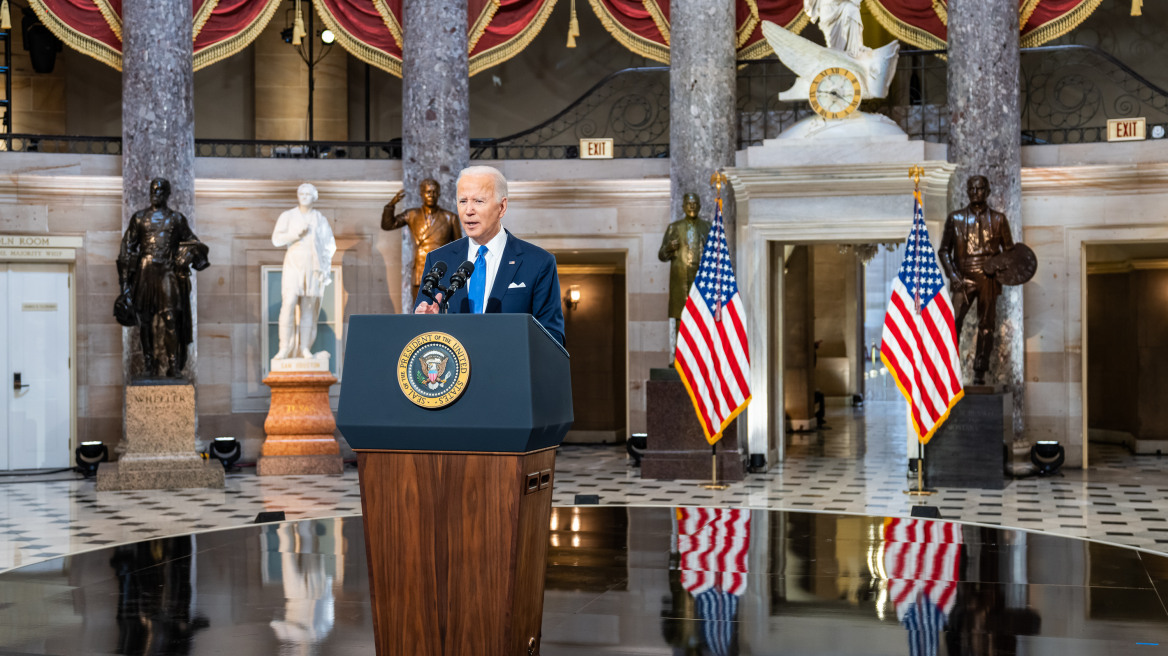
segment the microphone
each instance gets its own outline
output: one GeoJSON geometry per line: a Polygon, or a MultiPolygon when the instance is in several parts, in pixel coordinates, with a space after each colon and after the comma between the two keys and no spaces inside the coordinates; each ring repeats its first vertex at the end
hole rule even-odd
{"type": "MultiPolygon", "coordinates": [[[[448,268],[446,262],[438,261],[434,266],[424,277],[421,282],[420,293],[434,299],[435,289],[446,272],[448,268]]],[[[442,291],[439,287],[438,291],[442,291]]]]}
{"type": "Polygon", "coordinates": [[[455,292],[466,284],[467,280],[472,274],[475,268],[473,262],[468,260],[463,262],[451,276],[449,283],[447,298],[454,295],[455,292]]]}

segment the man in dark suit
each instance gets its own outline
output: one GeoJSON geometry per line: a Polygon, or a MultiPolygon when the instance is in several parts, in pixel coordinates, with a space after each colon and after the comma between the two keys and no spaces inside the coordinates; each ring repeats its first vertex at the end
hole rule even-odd
{"type": "MultiPolygon", "coordinates": [[[[464,287],[456,291],[450,300],[447,311],[459,313],[530,313],[559,343],[564,344],[564,323],[555,258],[547,251],[515,237],[502,228],[501,221],[507,209],[507,181],[497,169],[487,166],[473,166],[463,170],[458,177],[456,199],[464,237],[427,254],[424,271],[429,272],[437,261],[447,262],[448,270],[439,285],[445,287],[459,264],[469,259],[476,267],[464,287]]],[[[433,303],[420,294],[415,300],[415,313],[437,313],[442,294],[438,293],[433,303]]]]}

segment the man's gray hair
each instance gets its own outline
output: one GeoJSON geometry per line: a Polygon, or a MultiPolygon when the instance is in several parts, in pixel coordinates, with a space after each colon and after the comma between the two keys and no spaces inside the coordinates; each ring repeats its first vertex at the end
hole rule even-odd
{"type": "Polygon", "coordinates": [[[298,196],[306,188],[311,191],[312,197],[314,202],[319,199],[319,195],[318,191],[314,185],[310,183],[304,183],[298,186],[297,193],[298,196]]]}
{"type": "Polygon", "coordinates": [[[492,178],[496,197],[496,201],[501,201],[508,196],[508,183],[502,172],[493,167],[484,165],[478,165],[465,168],[461,170],[458,177],[458,182],[466,175],[478,176],[484,175],[492,178]]]}

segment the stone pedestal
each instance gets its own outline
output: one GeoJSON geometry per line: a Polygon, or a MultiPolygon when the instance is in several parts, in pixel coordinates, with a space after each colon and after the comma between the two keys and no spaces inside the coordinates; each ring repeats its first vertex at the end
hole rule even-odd
{"type": "Polygon", "coordinates": [[[329,371],[311,370],[310,364],[317,361],[291,359],[282,363],[302,363],[310,370],[274,371],[262,381],[272,389],[272,396],[269,412],[264,424],[266,436],[257,465],[257,473],[262,476],[275,475],[343,474],[343,461],[338,444],[334,436],[336,425],[329,403],[329,388],[338,381],[329,371]]]}
{"type": "Polygon", "coordinates": [[[1005,386],[966,386],[964,398],[955,405],[949,417],[925,447],[925,484],[931,487],[957,487],[987,489],[1003,489],[1007,483],[1005,475],[1007,446],[1013,442],[1013,398],[1005,386]]]}
{"type": "MultiPolygon", "coordinates": [[[[647,405],[647,441],[641,464],[641,476],[645,479],[680,479],[709,480],[712,474],[711,447],[706,439],[688,394],[676,371],[672,369],[651,369],[651,379],[646,383],[647,405]]],[[[727,428],[717,445],[718,479],[726,481],[741,481],[744,477],[743,455],[739,448],[737,437],[737,421],[733,421],[727,428]]]]}
{"type": "Polygon", "coordinates": [[[224,488],[224,472],[219,462],[200,459],[195,450],[195,387],[183,381],[168,382],[154,381],[149,383],[129,385],[125,389],[123,442],[125,449],[117,462],[102,465],[98,470],[97,491],[143,489],[186,488],[224,488]]]}

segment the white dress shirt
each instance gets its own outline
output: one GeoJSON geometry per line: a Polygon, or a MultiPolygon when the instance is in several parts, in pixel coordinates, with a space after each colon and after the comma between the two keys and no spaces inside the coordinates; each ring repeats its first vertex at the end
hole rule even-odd
{"type": "MultiPolygon", "coordinates": [[[[486,299],[490,297],[501,262],[507,239],[507,233],[501,227],[499,231],[486,245],[488,250],[484,257],[486,261],[485,295],[482,301],[484,309],[486,305],[486,299]]],[[[467,259],[473,263],[477,260],[480,245],[472,238],[468,237],[468,254],[467,259]]]]}

